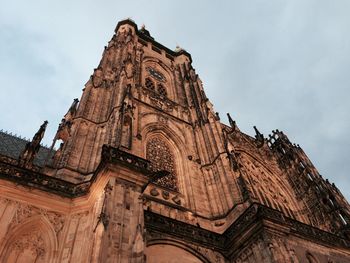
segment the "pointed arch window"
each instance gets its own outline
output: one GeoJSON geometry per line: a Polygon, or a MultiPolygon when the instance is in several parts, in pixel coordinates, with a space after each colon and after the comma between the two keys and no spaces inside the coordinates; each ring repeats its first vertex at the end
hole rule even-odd
{"type": "Polygon", "coordinates": [[[145,80],[145,87],[150,90],[157,92],[160,96],[164,97],[168,97],[168,94],[166,86],[157,79],[152,78],[150,77],[146,77],[145,80]]]}
{"type": "Polygon", "coordinates": [[[154,137],[149,140],[146,145],[146,157],[151,163],[150,168],[154,171],[158,171],[165,170],[169,172],[170,174],[162,178],[158,179],[155,183],[166,188],[176,191],[178,191],[177,180],[175,170],[174,156],[168,145],[165,141],[158,137],[154,137]]]}
{"type": "Polygon", "coordinates": [[[163,96],[166,97],[167,97],[167,92],[165,88],[162,84],[158,84],[157,89],[158,93],[163,96]]]}
{"type": "Polygon", "coordinates": [[[149,78],[146,78],[145,80],[145,84],[146,88],[153,90],[155,90],[155,86],[153,81],[149,78]]]}

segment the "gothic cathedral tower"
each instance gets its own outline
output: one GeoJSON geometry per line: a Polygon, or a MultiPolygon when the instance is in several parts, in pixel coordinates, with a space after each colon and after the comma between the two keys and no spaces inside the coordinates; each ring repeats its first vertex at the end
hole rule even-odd
{"type": "Polygon", "coordinates": [[[105,48],[101,61],[86,84],[80,101],[75,99],[59,126],[51,149],[39,145],[48,122],[42,125],[32,140],[27,142],[9,134],[0,132],[0,261],[37,263],[80,262],[112,263],[133,262],[194,262],[240,263],[267,262],[350,262],[350,206],[336,186],[321,176],[301,148],[291,142],[283,132],[276,130],[266,138],[255,128],[255,137],[242,133],[228,114],[230,126],[223,124],[204,92],[202,82],[193,68],[190,54],[178,47],[174,52],[157,42],[145,28],[138,29],[136,24],[128,19],[118,23],[113,37],[105,48]],[[56,151],[55,144],[60,144],[56,151]]]}

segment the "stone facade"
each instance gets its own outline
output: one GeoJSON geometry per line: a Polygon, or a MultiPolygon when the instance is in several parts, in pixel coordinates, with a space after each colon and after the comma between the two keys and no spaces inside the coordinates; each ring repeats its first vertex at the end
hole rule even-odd
{"type": "Polygon", "coordinates": [[[59,262],[152,262],[206,262],[227,263],[280,262],[341,263],[350,262],[350,206],[335,185],[322,178],[300,146],[291,143],[283,132],[276,130],[266,138],[254,127],[257,136],[252,137],[241,132],[229,115],[230,126],[223,124],[204,92],[202,83],[192,66],[191,55],[179,47],[173,51],[158,43],[143,26],[140,30],[132,20],[125,20],[118,23],[113,37],[104,50],[101,61],[86,84],[80,102],[76,98],[59,125],[51,150],[40,146],[47,122],[42,125],[31,141],[23,142],[1,133],[2,138],[9,145],[16,145],[11,152],[0,147],[0,262],[52,263],[59,262]]]}

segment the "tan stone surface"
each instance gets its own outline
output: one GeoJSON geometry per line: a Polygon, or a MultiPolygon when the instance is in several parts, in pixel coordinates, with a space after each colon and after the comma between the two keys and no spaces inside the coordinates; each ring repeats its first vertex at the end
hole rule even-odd
{"type": "Polygon", "coordinates": [[[192,254],[183,249],[174,246],[168,245],[154,245],[149,247],[148,247],[145,252],[147,263],[176,263],[180,262],[197,263],[201,263],[203,262],[192,254]]]}

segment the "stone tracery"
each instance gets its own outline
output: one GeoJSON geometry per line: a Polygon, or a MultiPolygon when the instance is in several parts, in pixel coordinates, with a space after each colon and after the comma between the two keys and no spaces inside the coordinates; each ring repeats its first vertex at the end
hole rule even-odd
{"type": "Polygon", "coordinates": [[[157,89],[158,93],[161,95],[166,97],[167,96],[167,92],[165,88],[162,84],[158,84],[157,89]]]}
{"type": "Polygon", "coordinates": [[[158,171],[165,170],[171,173],[164,177],[157,180],[155,183],[175,191],[178,191],[177,181],[175,171],[174,156],[166,142],[160,138],[156,137],[152,137],[147,143],[146,148],[146,157],[151,163],[150,168],[154,171],[158,171]]]}
{"type": "Polygon", "coordinates": [[[11,248],[15,250],[15,251],[19,256],[27,250],[33,255],[35,259],[43,259],[46,252],[45,248],[45,244],[43,239],[39,230],[35,230],[31,232],[23,235],[22,235],[20,239],[16,240],[12,245],[11,248]]]}
{"type": "Polygon", "coordinates": [[[15,227],[8,232],[8,238],[5,243],[4,242],[0,248],[0,256],[4,261],[1,262],[12,262],[41,263],[52,262],[54,252],[57,247],[57,241],[54,229],[47,219],[42,216],[35,216],[24,221],[26,222],[15,227]]]}
{"type": "Polygon", "coordinates": [[[262,203],[283,212],[288,216],[294,218],[294,214],[292,211],[296,209],[290,202],[293,200],[287,193],[288,193],[279,178],[271,175],[270,172],[257,162],[245,156],[243,159],[243,163],[249,175],[250,180],[253,185],[253,190],[262,203]]]}
{"type": "Polygon", "coordinates": [[[150,78],[146,78],[145,83],[145,85],[148,89],[155,90],[155,87],[153,82],[150,78]]]}

